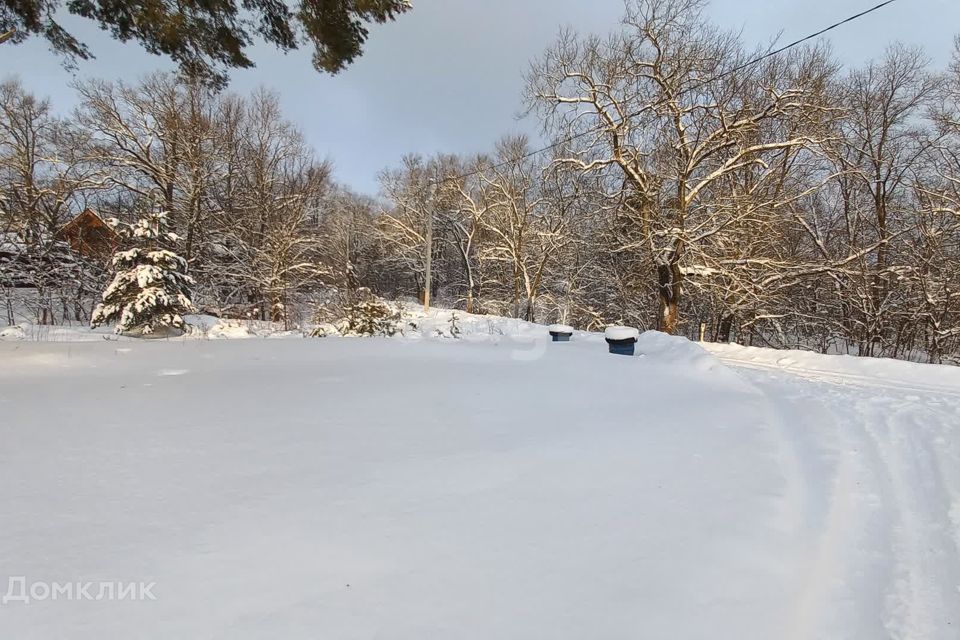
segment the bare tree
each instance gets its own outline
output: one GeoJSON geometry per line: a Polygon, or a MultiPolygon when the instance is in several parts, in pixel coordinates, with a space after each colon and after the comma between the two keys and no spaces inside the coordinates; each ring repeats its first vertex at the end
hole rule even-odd
{"type": "Polygon", "coordinates": [[[480,175],[489,211],[479,220],[487,237],[479,252],[480,263],[499,264],[504,275],[501,282],[509,287],[513,314],[529,321],[535,320],[538,300],[543,290],[548,269],[569,241],[569,222],[567,196],[560,184],[562,171],[554,168],[544,173],[544,167],[529,156],[529,147],[526,138],[504,138],[498,144],[494,163],[480,175]]]}
{"type": "Polygon", "coordinates": [[[703,17],[704,0],[637,0],[629,3],[622,30],[604,39],[597,37],[579,38],[568,32],[534,65],[528,77],[527,102],[544,115],[548,130],[560,138],[576,140],[576,153],[558,160],[583,172],[616,170],[622,177],[623,206],[638,227],[640,237],[631,246],[649,252],[655,270],[658,298],[657,327],[674,334],[679,328],[685,262],[705,238],[714,237],[730,225],[736,208],[711,206],[726,176],[738,171],[761,168],[766,180],[783,157],[815,142],[805,128],[765,126],[767,122],[816,120],[819,84],[826,69],[817,67],[816,57],[795,57],[789,65],[777,61],[746,66],[748,56],[735,37],[711,26],[703,17]],[[746,95],[743,86],[754,86],[753,96],[746,95]]]}
{"type": "Polygon", "coordinates": [[[96,289],[104,271],[98,265],[71,253],[59,234],[60,229],[76,212],[89,194],[102,185],[83,156],[88,144],[88,138],[71,123],[53,115],[49,101],[38,99],[24,90],[19,81],[12,80],[0,84],[0,198],[0,239],[4,246],[0,263],[0,286],[4,287],[8,321],[15,320],[13,287],[21,289],[18,303],[27,305],[39,324],[52,324],[58,320],[78,320],[89,316],[92,303],[91,293],[96,289]]]}
{"type": "Polygon", "coordinates": [[[78,85],[77,89],[83,100],[76,116],[93,141],[91,160],[100,166],[105,179],[116,188],[149,202],[155,202],[169,213],[172,228],[185,239],[184,256],[190,263],[194,261],[198,244],[197,233],[211,207],[208,198],[210,184],[220,179],[225,170],[222,159],[227,153],[219,127],[221,102],[209,88],[198,82],[185,80],[169,74],[153,74],[137,85],[91,81],[78,85]]]}
{"type": "Polygon", "coordinates": [[[442,176],[437,162],[414,155],[404,157],[400,168],[383,171],[380,176],[381,190],[387,205],[380,215],[376,229],[386,259],[392,267],[413,278],[422,302],[426,293],[426,277],[428,254],[433,252],[435,243],[432,237],[428,246],[428,230],[437,213],[437,203],[442,176]]]}
{"type": "Polygon", "coordinates": [[[317,161],[294,126],[283,118],[275,95],[261,90],[247,102],[239,104],[239,118],[233,137],[228,140],[235,163],[231,166],[225,188],[216,199],[218,209],[207,236],[212,252],[219,256],[211,265],[222,279],[234,285],[220,297],[228,301],[239,297],[255,307],[260,318],[289,323],[291,297],[318,283],[329,270],[319,262],[322,242],[318,227],[319,213],[329,186],[330,168],[327,163],[317,161]]]}
{"type": "Polygon", "coordinates": [[[841,215],[843,234],[833,252],[859,252],[861,257],[839,280],[846,333],[861,355],[879,355],[897,350],[895,335],[907,327],[894,327],[895,319],[907,303],[896,283],[900,271],[899,236],[914,226],[915,218],[910,176],[933,141],[924,135],[922,118],[937,90],[939,80],[925,70],[927,62],[921,51],[897,45],[890,48],[884,59],[851,72],[839,89],[845,116],[838,121],[838,134],[833,142],[825,147],[838,173],[834,206],[841,215]]]}

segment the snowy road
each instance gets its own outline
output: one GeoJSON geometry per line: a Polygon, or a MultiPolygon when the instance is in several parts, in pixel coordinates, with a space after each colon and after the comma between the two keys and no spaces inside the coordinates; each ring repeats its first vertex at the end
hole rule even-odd
{"type": "Polygon", "coordinates": [[[164,343],[0,344],[0,589],[16,576],[29,585],[89,581],[156,582],[156,600],[41,599],[0,603],[0,638],[463,638],[731,638],[956,639],[960,620],[960,369],[716,347],[708,354],[688,342],[644,335],[639,359],[608,356],[596,338],[539,347],[499,341],[305,340],[188,341],[164,343]]]}

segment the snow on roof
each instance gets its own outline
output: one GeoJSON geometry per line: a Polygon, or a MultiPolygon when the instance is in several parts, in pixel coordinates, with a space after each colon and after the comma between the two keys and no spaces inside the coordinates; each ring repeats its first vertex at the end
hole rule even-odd
{"type": "Polygon", "coordinates": [[[101,227],[116,235],[116,230],[107,222],[94,211],[90,208],[86,208],[80,213],[65,223],[61,228],[61,232],[66,231],[76,226],[85,225],[92,225],[96,227],[101,227]]]}

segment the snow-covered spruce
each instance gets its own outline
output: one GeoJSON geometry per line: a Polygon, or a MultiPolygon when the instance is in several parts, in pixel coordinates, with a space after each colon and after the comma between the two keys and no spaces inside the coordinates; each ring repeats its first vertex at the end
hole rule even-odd
{"type": "Polygon", "coordinates": [[[102,301],[93,313],[91,325],[95,327],[111,322],[116,322],[115,333],[151,336],[186,332],[183,314],[196,312],[189,293],[193,281],[186,273],[187,265],[184,259],[172,251],[160,247],[160,240],[176,241],[177,236],[163,232],[166,215],[158,212],[120,230],[123,236],[143,245],[115,253],[113,258],[114,278],[103,294],[102,301]]]}

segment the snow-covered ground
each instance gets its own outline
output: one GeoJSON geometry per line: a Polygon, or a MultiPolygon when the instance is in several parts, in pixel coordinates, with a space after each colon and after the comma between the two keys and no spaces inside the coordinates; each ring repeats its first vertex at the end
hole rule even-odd
{"type": "MultiPolygon", "coordinates": [[[[508,336],[517,337],[521,336],[544,335],[545,327],[513,318],[471,314],[450,309],[434,308],[425,314],[420,305],[408,303],[393,303],[400,313],[397,338],[414,339],[464,338],[485,340],[508,336]]],[[[310,335],[315,326],[311,325],[300,328],[285,329],[282,323],[254,320],[222,319],[207,315],[185,315],[188,333],[176,338],[159,338],[166,340],[229,340],[259,338],[299,338],[310,335]]],[[[27,321],[9,326],[0,326],[0,341],[61,342],[140,341],[140,336],[115,335],[113,326],[107,325],[92,329],[86,324],[78,322],[56,325],[38,325],[27,321]]],[[[325,324],[335,335],[337,331],[333,325],[325,324]]]]}
{"type": "Polygon", "coordinates": [[[601,335],[575,334],[573,343],[545,343],[546,329],[512,321],[465,320],[462,340],[437,338],[448,318],[440,316],[437,328],[398,339],[288,339],[48,342],[27,339],[0,341],[0,589],[14,576],[34,584],[92,582],[155,583],[153,600],[41,599],[0,604],[0,638],[184,638],[489,639],[498,638],[956,639],[960,616],[960,369],[708,345],[709,352],[681,339],[644,333],[635,358],[608,355],[601,335]]]}

